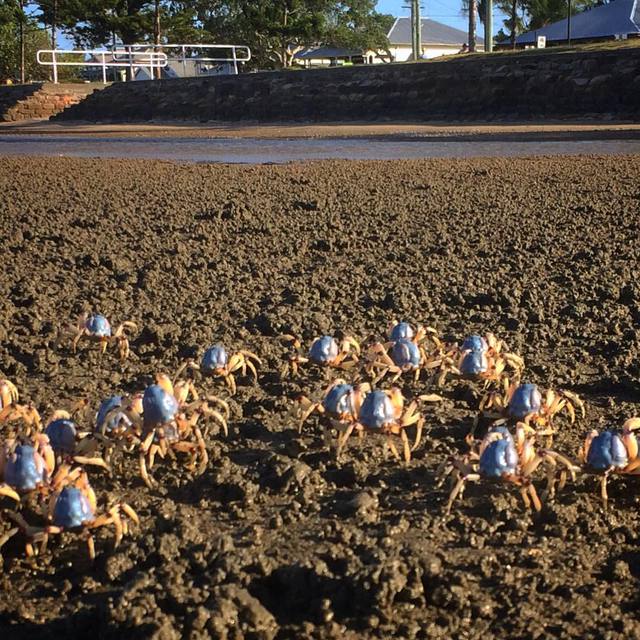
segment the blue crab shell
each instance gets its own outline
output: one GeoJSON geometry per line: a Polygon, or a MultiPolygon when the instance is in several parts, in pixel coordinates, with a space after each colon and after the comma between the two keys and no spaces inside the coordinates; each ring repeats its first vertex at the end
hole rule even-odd
{"type": "Polygon", "coordinates": [[[419,348],[415,343],[404,338],[393,343],[390,352],[390,356],[396,366],[403,368],[407,368],[416,369],[420,364],[421,356],[419,348]]]}
{"type": "Polygon", "coordinates": [[[542,402],[542,397],[537,385],[529,383],[518,385],[515,390],[508,406],[508,413],[514,418],[520,420],[524,419],[527,415],[538,413],[540,410],[542,402]]]}
{"type": "Polygon", "coordinates": [[[488,346],[485,338],[479,335],[471,335],[466,338],[463,342],[461,346],[461,351],[484,352],[488,350],[488,346]]]}
{"type": "Polygon", "coordinates": [[[469,350],[463,357],[459,366],[460,374],[464,377],[473,378],[487,371],[488,367],[488,362],[485,354],[483,351],[475,350],[469,350]]]}
{"type": "Polygon", "coordinates": [[[625,467],[628,463],[628,453],[623,441],[618,433],[611,431],[604,431],[593,438],[591,442],[586,461],[587,466],[596,471],[606,471],[612,467],[617,468],[625,467]]]}
{"type": "Polygon", "coordinates": [[[67,487],[62,490],[57,499],[55,504],[53,516],[53,524],[66,529],[74,529],[82,526],[94,519],[94,514],[89,501],[79,488],[71,487],[67,487]]]}
{"type": "Polygon", "coordinates": [[[57,419],[48,424],[44,432],[48,437],[51,445],[55,452],[71,453],[75,450],[77,429],[74,422],[67,419],[57,419]]]}
{"type": "Polygon", "coordinates": [[[331,336],[326,335],[316,339],[310,347],[309,356],[311,360],[319,364],[326,364],[336,358],[339,352],[339,348],[335,339],[331,336]]]}
{"type": "Polygon", "coordinates": [[[223,369],[226,367],[228,360],[228,354],[223,345],[218,344],[213,346],[206,350],[201,360],[200,368],[202,372],[206,374],[214,372],[217,369],[223,369]]]}
{"type": "Polygon", "coordinates": [[[109,322],[106,317],[100,314],[90,314],[85,321],[85,327],[89,334],[96,337],[111,337],[111,327],[109,322]]]}
{"type": "Polygon", "coordinates": [[[4,479],[5,483],[20,493],[26,493],[35,490],[38,485],[46,481],[46,471],[42,459],[37,455],[34,447],[30,445],[19,445],[15,448],[13,456],[9,456],[5,463],[4,474],[4,479]]]}
{"type": "Polygon", "coordinates": [[[369,429],[375,430],[379,430],[387,424],[395,422],[395,412],[393,404],[387,394],[382,391],[377,390],[366,395],[361,408],[358,418],[360,423],[369,429]]]}
{"type": "Polygon", "coordinates": [[[159,385],[154,384],[147,387],[144,393],[142,402],[143,406],[143,419],[146,426],[153,426],[166,424],[172,420],[178,411],[178,403],[175,397],[171,394],[167,392],[159,385]]]}
{"type": "Polygon", "coordinates": [[[513,438],[509,432],[504,428],[497,428],[492,432],[498,432],[503,434],[503,438],[492,442],[485,448],[480,458],[480,463],[479,467],[480,473],[484,476],[496,478],[500,477],[504,474],[511,474],[515,473],[519,459],[513,438]]]}
{"type": "Polygon", "coordinates": [[[116,428],[121,423],[131,424],[129,418],[122,412],[114,413],[107,419],[109,413],[122,406],[122,396],[113,396],[106,399],[100,404],[95,421],[95,431],[102,434],[110,432],[116,428]]]}
{"type": "Polygon", "coordinates": [[[325,411],[330,415],[339,416],[345,414],[353,415],[354,411],[352,400],[353,387],[348,384],[338,384],[330,389],[322,404],[325,411]]]}
{"type": "Polygon", "coordinates": [[[415,334],[414,330],[410,324],[404,321],[398,323],[393,326],[390,332],[389,336],[391,341],[406,340],[412,340],[415,334]]]}

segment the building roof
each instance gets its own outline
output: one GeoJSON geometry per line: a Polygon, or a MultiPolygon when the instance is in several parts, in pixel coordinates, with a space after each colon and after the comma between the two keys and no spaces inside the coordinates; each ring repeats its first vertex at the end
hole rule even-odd
{"type": "Polygon", "coordinates": [[[343,58],[356,57],[361,57],[364,53],[361,51],[352,50],[328,46],[319,46],[302,51],[295,54],[293,58],[306,60],[317,59],[343,58]]]}
{"type": "MultiPolygon", "coordinates": [[[[607,4],[595,7],[584,11],[571,17],[571,40],[611,37],[618,35],[640,34],[640,0],[615,0],[607,4]]],[[[538,36],[546,36],[548,41],[562,41],[567,39],[567,18],[541,28],[516,36],[516,44],[526,44],[535,43],[538,36]]]]}
{"type": "MultiPolygon", "coordinates": [[[[435,44],[460,46],[468,41],[468,34],[464,31],[449,26],[431,19],[425,18],[421,18],[421,38],[424,45],[430,45],[435,44]]],[[[388,38],[392,47],[401,45],[410,46],[412,42],[411,19],[408,17],[398,17],[395,21],[388,34],[388,38]]],[[[480,40],[481,34],[477,34],[480,40]]]]}

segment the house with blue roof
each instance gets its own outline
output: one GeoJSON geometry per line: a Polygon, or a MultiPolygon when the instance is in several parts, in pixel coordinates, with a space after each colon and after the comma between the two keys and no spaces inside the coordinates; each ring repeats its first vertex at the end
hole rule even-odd
{"type": "MultiPolygon", "coordinates": [[[[570,38],[572,42],[589,42],[640,37],[640,0],[614,0],[610,3],[591,8],[572,16],[570,22],[570,38]]],[[[535,46],[539,36],[544,36],[549,44],[566,42],[568,35],[568,22],[566,18],[541,28],[524,33],[516,37],[516,46],[535,46]]]]}

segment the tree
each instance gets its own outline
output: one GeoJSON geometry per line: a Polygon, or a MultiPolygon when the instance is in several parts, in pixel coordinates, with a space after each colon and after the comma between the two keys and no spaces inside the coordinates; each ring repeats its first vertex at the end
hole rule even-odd
{"type": "Polygon", "coordinates": [[[375,11],[376,0],[353,0],[347,4],[341,3],[335,7],[329,19],[327,31],[324,35],[324,41],[333,45],[355,50],[383,52],[388,60],[392,59],[387,36],[395,20],[393,16],[386,14],[381,14],[375,11]]]}
{"type": "MultiPolygon", "coordinates": [[[[566,0],[522,0],[523,7],[528,18],[527,23],[527,30],[533,30],[538,29],[556,21],[566,18],[568,5],[566,0]]],[[[574,15],[592,7],[603,3],[603,0],[571,0],[571,13],[574,15]]]]}
{"type": "Polygon", "coordinates": [[[179,5],[173,5],[173,24],[170,28],[170,38],[180,35],[191,35],[190,41],[233,42],[237,44],[246,44],[251,48],[253,64],[261,68],[290,68],[296,53],[307,47],[322,44],[329,44],[356,49],[389,50],[386,35],[393,22],[392,17],[381,15],[375,11],[375,0],[260,0],[195,0],[191,3],[187,0],[179,5]]]}
{"type": "Polygon", "coordinates": [[[468,28],[468,49],[471,53],[475,52],[476,48],[476,20],[477,0],[469,0],[468,3],[469,25],[468,28]]]}
{"type": "Polygon", "coordinates": [[[47,71],[36,63],[36,50],[49,48],[49,41],[46,32],[40,28],[35,20],[26,14],[19,2],[11,0],[0,0],[0,81],[12,80],[21,82],[36,80],[46,80],[48,75],[47,71]]]}
{"type": "MultiPolygon", "coordinates": [[[[496,37],[496,41],[501,42],[510,41],[515,44],[515,36],[523,31],[523,20],[518,16],[518,11],[523,9],[523,0],[494,0],[493,7],[498,9],[502,13],[510,17],[503,21],[503,25],[509,30],[509,35],[506,35],[503,29],[500,29],[499,33],[496,37]]],[[[480,21],[485,25],[485,17],[487,8],[487,4],[486,0],[477,0],[477,11],[480,21]]],[[[462,0],[462,11],[463,15],[468,15],[469,11],[469,0],[462,0]]],[[[567,0],[562,0],[566,3],[567,0]]]]}
{"type": "MultiPolygon", "coordinates": [[[[65,7],[61,13],[59,8],[58,20],[73,36],[78,46],[91,48],[110,45],[115,38],[125,44],[130,44],[151,39],[154,29],[154,21],[155,5],[154,0],[66,0],[58,2],[65,7]]],[[[43,10],[43,20],[50,25],[49,13],[43,10]]],[[[52,4],[54,0],[48,0],[46,4],[52,4]]],[[[47,6],[43,4],[43,9],[47,6]]]]}

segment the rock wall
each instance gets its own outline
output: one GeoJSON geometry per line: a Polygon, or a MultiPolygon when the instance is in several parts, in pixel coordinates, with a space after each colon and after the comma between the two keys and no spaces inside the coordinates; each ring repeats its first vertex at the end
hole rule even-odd
{"type": "Polygon", "coordinates": [[[98,87],[103,89],[104,85],[69,84],[38,83],[27,85],[0,86],[0,121],[13,121],[48,118],[62,111],[68,107],[77,104],[98,87]]]}
{"type": "Polygon", "coordinates": [[[417,63],[247,74],[234,76],[123,83],[115,84],[58,115],[62,120],[113,121],[185,120],[198,121],[290,121],[470,119],[609,116],[616,118],[637,119],[640,115],[640,46],[613,50],[584,52],[529,51],[516,54],[476,55],[417,63]]]}

